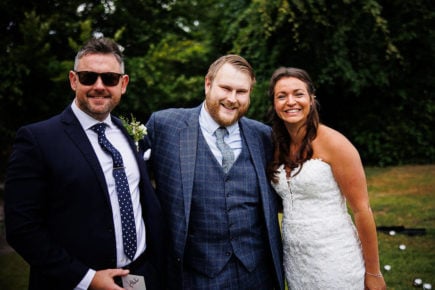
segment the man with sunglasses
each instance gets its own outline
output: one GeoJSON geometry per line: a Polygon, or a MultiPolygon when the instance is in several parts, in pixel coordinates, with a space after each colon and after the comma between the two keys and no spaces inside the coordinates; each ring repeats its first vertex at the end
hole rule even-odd
{"type": "Polygon", "coordinates": [[[122,54],[118,44],[107,38],[91,39],[78,53],[75,59],[74,69],[69,74],[70,85],[75,94],[75,100],[62,113],[50,119],[20,128],[17,133],[13,151],[9,163],[5,186],[5,217],[7,241],[30,265],[29,289],[121,289],[122,283],[138,284],[143,282],[147,289],[162,289],[161,265],[163,230],[161,208],[151,185],[144,159],[118,118],[111,115],[111,111],[118,105],[128,85],[129,77],[125,74],[122,54]]]}

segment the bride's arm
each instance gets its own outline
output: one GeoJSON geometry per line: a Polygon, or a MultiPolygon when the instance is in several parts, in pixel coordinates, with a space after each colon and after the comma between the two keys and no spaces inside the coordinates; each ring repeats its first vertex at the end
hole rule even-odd
{"type": "Polygon", "coordinates": [[[378,244],[375,221],[370,206],[365,174],[359,154],[355,147],[340,133],[332,129],[324,139],[322,146],[326,154],[335,178],[353,213],[355,224],[361,243],[366,272],[365,282],[368,289],[386,289],[385,282],[381,274],[378,250],[378,244]]]}

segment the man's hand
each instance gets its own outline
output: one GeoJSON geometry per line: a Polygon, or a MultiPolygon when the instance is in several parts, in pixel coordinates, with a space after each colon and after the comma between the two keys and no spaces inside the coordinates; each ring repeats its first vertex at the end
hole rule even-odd
{"type": "Polygon", "coordinates": [[[108,270],[104,270],[96,271],[96,272],[93,278],[89,287],[90,290],[124,290],[124,289],[117,285],[114,281],[114,277],[121,276],[125,276],[129,274],[129,270],[119,269],[106,269],[108,270]]]}

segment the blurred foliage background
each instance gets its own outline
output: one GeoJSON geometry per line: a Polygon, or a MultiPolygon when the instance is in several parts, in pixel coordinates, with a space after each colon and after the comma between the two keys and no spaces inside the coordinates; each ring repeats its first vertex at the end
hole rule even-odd
{"type": "Polygon", "coordinates": [[[72,68],[76,50],[92,36],[104,36],[113,38],[124,47],[126,70],[131,79],[127,92],[115,113],[129,116],[131,112],[144,123],[152,112],[169,107],[197,106],[204,98],[203,81],[208,67],[217,57],[229,53],[236,53],[245,57],[254,67],[257,77],[257,84],[252,98],[249,116],[265,122],[269,105],[266,95],[270,74],[280,66],[292,66],[307,69],[316,84],[322,122],[344,133],[359,150],[365,165],[385,166],[390,165],[435,163],[434,115],[435,57],[434,1],[430,0],[275,0],[129,0],[68,0],[27,1],[21,0],[2,0],[0,4],[1,37],[0,42],[0,182],[3,177],[16,130],[22,125],[47,118],[62,111],[74,98],[68,82],[68,72],[72,68]]]}

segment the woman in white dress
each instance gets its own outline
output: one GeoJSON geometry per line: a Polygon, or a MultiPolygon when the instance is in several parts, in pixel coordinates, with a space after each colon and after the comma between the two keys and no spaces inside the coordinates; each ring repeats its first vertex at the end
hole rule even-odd
{"type": "Polygon", "coordinates": [[[283,218],[282,223],[284,254],[284,264],[286,279],[291,290],[308,289],[387,289],[380,270],[377,236],[374,218],[370,207],[364,170],[357,150],[343,135],[319,122],[314,86],[309,76],[304,70],[295,68],[278,68],[272,76],[269,88],[269,96],[273,105],[272,116],[273,137],[275,146],[274,159],[269,168],[269,175],[273,186],[283,201],[283,218]],[[354,215],[354,223],[347,210],[347,202],[354,215]]]}

